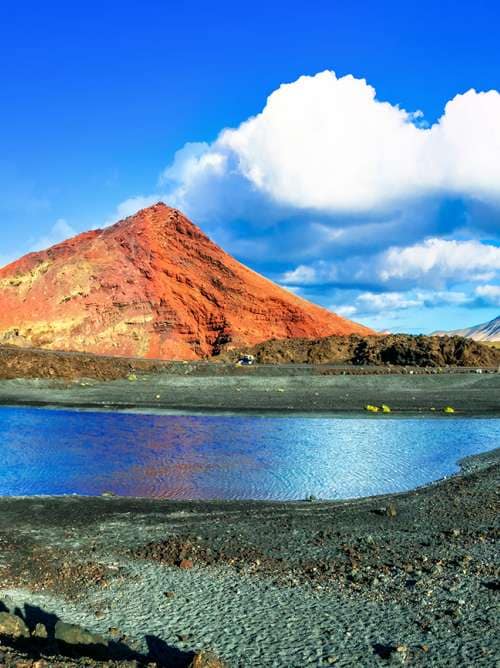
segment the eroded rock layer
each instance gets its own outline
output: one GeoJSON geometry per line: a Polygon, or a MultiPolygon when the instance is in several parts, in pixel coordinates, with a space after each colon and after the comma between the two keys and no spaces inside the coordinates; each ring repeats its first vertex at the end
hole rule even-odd
{"type": "Polygon", "coordinates": [[[84,233],[41,252],[29,254],[0,270],[0,343],[58,350],[75,350],[106,354],[168,359],[195,359],[215,354],[224,346],[247,346],[273,338],[313,338],[335,334],[371,334],[371,330],[297,297],[241,264],[216,245],[197,227],[178,211],[159,203],[109,227],[84,233]]]}

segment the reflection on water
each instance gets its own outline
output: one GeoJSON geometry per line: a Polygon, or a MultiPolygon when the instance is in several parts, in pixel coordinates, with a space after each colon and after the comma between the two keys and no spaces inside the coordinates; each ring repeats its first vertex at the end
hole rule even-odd
{"type": "Polygon", "coordinates": [[[500,420],[495,419],[349,418],[324,417],[184,416],[41,410],[28,408],[0,408],[0,495],[60,494],[76,493],[94,495],[109,491],[117,494],[172,498],[269,499],[300,499],[312,494],[322,498],[343,498],[405,490],[457,471],[456,461],[464,456],[492,449],[500,444],[500,420]]]}

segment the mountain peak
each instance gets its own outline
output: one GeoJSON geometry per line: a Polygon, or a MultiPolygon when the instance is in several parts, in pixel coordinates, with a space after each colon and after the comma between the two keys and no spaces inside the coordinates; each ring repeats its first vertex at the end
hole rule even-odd
{"type": "Polygon", "coordinates": [[[180,220],[189,227],[199,230],[199,228],[186,217],[182,212],[175,208],[169,206],[162,201],[156,203],[139,210],[135,213],[114,223],[111,227],[113,227],[125,224],[136,226],[136,227],[147,226],[155,227],[165,225],[174,225],[180,220]]]}
{"type": "Polygon", "coordinates": [[[216,245],[195,225],[178,210],[159,202],[108,227],[81,234],[39,253],[32,253],[0,270],[0,343],[56,349],[171,359],[194,359],[214,354],[224,345],[252,345],[271,338],[315,338],[332,334],[370,334],[370,330],[300,298],[285,290],[241,264],[216,245]]]}
{"type": "Polygon", "coordinates": [[[432,334],[436,336],[454,336],[461,336],[478,341],[489,341],[493,342],[500,341],[500,315],[493,319],[493,320],[470,327],[451,331],[437,331],[432,334]]]}

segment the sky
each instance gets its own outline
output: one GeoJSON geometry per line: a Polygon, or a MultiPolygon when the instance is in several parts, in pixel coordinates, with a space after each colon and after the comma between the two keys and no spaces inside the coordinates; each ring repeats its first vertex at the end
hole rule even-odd
{"type": "Polygon", "coordinates": [[[388,1],[251,2],[114,2],[3,1],[0,5],[0,265],[90,228],[106,226],[160,199],[181,209],[211,237],[241,261],[298,294],[379,330],[422,332],[463,327],[490,320],[500,313],[500,7],[494,1],[405,3],[388,1]]]}

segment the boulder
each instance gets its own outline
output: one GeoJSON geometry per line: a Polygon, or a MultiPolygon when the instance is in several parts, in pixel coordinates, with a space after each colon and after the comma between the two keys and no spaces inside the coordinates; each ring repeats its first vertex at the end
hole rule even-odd
{"type": "Polygon", "coordinates": [[[78,625],[57,621],[55,628],[55,639],[70,645],[98,645],[107,647],[108,641],[100,635],[92,633],[78,625]]]}
{"type": "Polygon", "coordinates": [[[30,635],[29,630],[23,619],[7,612],[0,612],[0,636],[15,638],[29,638],[30,635]]]}
{"type": "Polygon", "coordinates": [[[189,668],[227,668],[227,664],[217,657],[212,651],[207,650],[203,650],[196,653],[191,664],[190,664],[189,668]]]}
{"type": "Polygon", "coordinates": [[[47,639],[48,637],[48,633],[46,627],[43,623],[37,623],[34,630],[32,634],[34,638],[35,637],[41,639],[47,639]]]}

